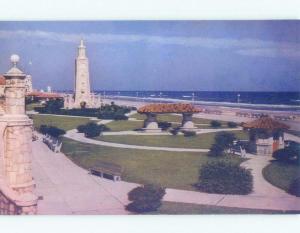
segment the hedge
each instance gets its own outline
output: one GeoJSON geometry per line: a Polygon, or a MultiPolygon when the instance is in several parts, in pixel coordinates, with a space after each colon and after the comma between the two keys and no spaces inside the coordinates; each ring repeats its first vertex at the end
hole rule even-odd
{"type": "Polygon", "coordinates": [[[128,193],[128,199],[132,202],[125,207],[129,211],[137,213],[150,212],[155,211],[160,207],[162,203],[161,202],[162,199],[165,194],[165,188],[158,186],[150,184],[146,184],[146,185],[138,187],[132,190],[128,193]]]}
{"type": "Polygon", "coordinates": [[[195,186],[201,191],[209,193],[227,194],[231,194],[244,195],[248,194],[252,191],[253,187],[253,178],[250,170],[244,168],[239,166],[240,165],[230,163],[230,162],[219,161],[217,162],[210,162],[202,166],[199,172],[199,181],[195,186]]]}

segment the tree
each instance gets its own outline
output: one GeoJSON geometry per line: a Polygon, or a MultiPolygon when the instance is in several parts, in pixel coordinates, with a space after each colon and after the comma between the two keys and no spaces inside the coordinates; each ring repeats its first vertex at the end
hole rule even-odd
{"type": "Polygon", "coordinates": [[[50,99],[52,100],[48,100],[45,105],[45,111],[48,113],[57,113],[62,107],[63,109],[63,100],[61,99],[50,99]]]}

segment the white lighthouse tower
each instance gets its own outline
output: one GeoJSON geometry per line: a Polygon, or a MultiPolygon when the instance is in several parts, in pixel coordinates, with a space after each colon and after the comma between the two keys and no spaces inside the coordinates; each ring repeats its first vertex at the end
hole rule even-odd
{"type": "Polygon", "coordinates": [[[86,48],[84,44],[82,39],[78,48],[78,55],[76,59],[75,66],[75,97],[74,102],[76,108],[84,106],[88,107],[90,105],[91,99],[90,85],[89,74],[89,64],[88,59],[86,56],[86,48]]]}

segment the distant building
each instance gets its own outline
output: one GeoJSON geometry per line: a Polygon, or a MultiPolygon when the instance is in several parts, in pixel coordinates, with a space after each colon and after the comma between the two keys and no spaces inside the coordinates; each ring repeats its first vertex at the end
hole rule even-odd
{"type": "Polygon", "coordinates": [[[3,97],[4,95],[5,81],[5,80],[4,76],[0,75],[0,97],[3,97]]]}
{"type": "Polygon", "coordinates": [[[68,109],[75,108],[79,108],[83,107],[90,108],[101,107],[101,99],[100,95],[96,95],[91,93],[90,87],[89,70],[89,64],[88,59],[86,55],[86,47],[81,39],[78,49],[78,55],[75,61],[75,87],[74,94],[69,94],[65,96],[64,101],[64,107],[68,109]]]}
{"type": "Polygon", "coordinates": [[[32,92],[33,90],[32,79],[31,75],[26,75],[25,82],[25,92],[28,93],[32,92]]]}

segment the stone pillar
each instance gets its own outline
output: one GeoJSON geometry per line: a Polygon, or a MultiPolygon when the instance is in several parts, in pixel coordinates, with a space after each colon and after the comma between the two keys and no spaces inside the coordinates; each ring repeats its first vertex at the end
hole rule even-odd
{"type": "Polygon", "coordinates": [[[182,116],[183,117],[182,120],[182,124],[180,129],[183,130],[187,130],[189,131],[197,129],[194,125],[193,121],[192,120],[192,115],[194,114],[190,113],[183,113],[182,116]]]}
{"type": "Polygon", "coordinates": [[[3,127],[0,140],[2,140],[4,145],[3,156],[3,161],[1,170],[3,171],[2,175],[5,182],[12,193],[16,193],[17,200],[26,200],[26,203],[30,203],[30,206],[26,206],[26,210],[32,210],[31,213],[35,213],[37,206],[37,198],[33,193],[35,185],[32,175],[31,165],[32,147],[32,122],[25,113],[25,79],[26,75],[16,67],[20,57],[16,55],[12,55],[11,60],[13,66],[4,76],[6,80],[5,95],[5,108],[4,115],[0,119],[0,125],[6,125],[3,127]]]}
{"type": "Polygon", "coordinates": [[[284,147],[284,140],[283,136],[280,136],[279,139],[279,149],[283,149],[284,147]]]}
{"type": "Polygon", "coordinates": [[[156,114],[154,113],[147,113],[146,116],[146,118],[144,122],[144,126],[143,130],[146,132],[160,132],[161,130],[162,129],[158,128],[158,122],[157,124],[156,114]]]}
{"type": "Polygon", "coordinates": [[[257,155],[270,156],[272,156],[273,150],[273,137],[269,137],[271,138],[263,139],[257,139],[256,141],[257,151],[257,155]]]}

